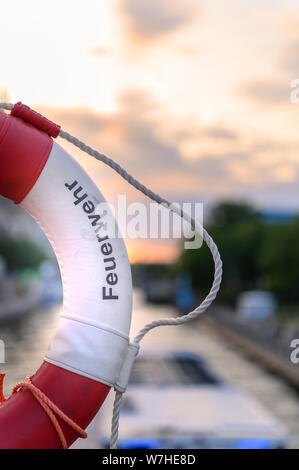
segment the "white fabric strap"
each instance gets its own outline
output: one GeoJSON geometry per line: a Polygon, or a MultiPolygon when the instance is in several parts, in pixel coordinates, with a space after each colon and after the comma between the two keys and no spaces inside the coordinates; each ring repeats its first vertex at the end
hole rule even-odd
{"type": "Polygon", "coordinates": [[[114,387],[116,391],[123,393],[126,391],[134,363],[139,351],[140,347],[141,346],[137,343],[133,342],[129,344],[125,358],[122,366],[120,372],[120,374],[116,383],[114,387]]]}

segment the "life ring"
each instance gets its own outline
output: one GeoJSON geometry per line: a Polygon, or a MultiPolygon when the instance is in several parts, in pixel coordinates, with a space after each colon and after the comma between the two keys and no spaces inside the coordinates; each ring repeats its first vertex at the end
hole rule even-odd
{"type": "MultiPolygon", "coordinates": [[[[117,381],[128,348],[132,301],[132,287],[130,267],[124,241],[119,237],[111,238],[101,231],[102,217],[99,206],[106,201],[97,187],[75,160],[51,138],[58,135],[59,127],[36,114],[32,125],[32,116],[28,118],[26,108],[15,105],[11,115],[0,113],[0,194],[20,205],[34,218],[49,240],[57,257],[60,268],[63,286],[63,309],[58,328],[52,338],[43,363],[32,377],[32,383],[39,389],[68,416],[84,430],[100,408],[110,389],[117,381]]],[[[46,413],[28,389],[23,388],[0,405],[0,449],[49,448],[61,448],[61,442],[46,413]]],[[[76,431],[58,418],[69,447],[78,436],[76,431]]],[[[107,206],[108,217],[114,217],[107,206]]]]}

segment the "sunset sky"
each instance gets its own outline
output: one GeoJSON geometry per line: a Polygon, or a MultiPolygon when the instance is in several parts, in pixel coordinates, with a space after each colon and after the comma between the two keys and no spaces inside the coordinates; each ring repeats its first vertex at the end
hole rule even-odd
{"type": "MultiPolygon", "coordinates": [[[[115,0],[63,1],[11,0],[1,5],[1,66],[0,89],[7,89],[12,102],[20,100],[60,123],[62,127],[113,158],[155,191],[174,201],[203,201],[207,207],[219,199],[249,200],[261,207],[276,209],[299,209],[299,106],[290,102],[291,81],[299,76],[299,0],[115,0]]],[[[115,200],[117,193],[127,193],[129,200],[144,200],[112,171],[67,146],[95,179],[108,200],[115,200]]],[[[131,260],[167,260],[174,256],[176,245],[128,241],[131,260]]]]}

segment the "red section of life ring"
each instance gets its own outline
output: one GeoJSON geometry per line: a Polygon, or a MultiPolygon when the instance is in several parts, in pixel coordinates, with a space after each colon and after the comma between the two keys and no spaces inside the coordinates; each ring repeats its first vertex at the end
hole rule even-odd
{"type": "MultiPolygon", "coordinates": [[[[43,169],[51,152],[53,141],[47,134],[16,117],[0,113],[0,194],[18,203],[22,201],[34,185],[43,169]]],[[[76,423],[85,429],[97,412],[111,388],[104,384],[49,363],[45,361],[32,378],[32,383],[42,391],[67,415],[76,423]]],[[[0,449],[16,449],[61,448],[61,444],[56,432],[44,410],[35,399],[29,390],[23,388],[0,405],[0,449]]],[[[69,446],[78,436],[74,430],[58,418],[59,423],[63,430],[69,446]]]]}
{"type": "MultiPolygon", "coordinates": [[[[48,417],[40,405],[35,399],[29,390],[24,388],[0,405],[0,449],[61,449],[61,444],[57,434],[48,417]]],[[[48,363],[44,362],[32,378],[33,384],[46,394],[60,409],[84,429],[94,417],[104,401],[110,389],[105,385],[48,363]]],[[[78,435],[71,427],[58,418],[69,447],[75,441],[78,435]]]]}
{"type": "Polygon", "coordinates": [[[51,138],[45,133],[18,118],[0,112],[0,194],[18,204],[24,199],[38,178],[46,163],[52,148],[53,142],[51,138]]]}

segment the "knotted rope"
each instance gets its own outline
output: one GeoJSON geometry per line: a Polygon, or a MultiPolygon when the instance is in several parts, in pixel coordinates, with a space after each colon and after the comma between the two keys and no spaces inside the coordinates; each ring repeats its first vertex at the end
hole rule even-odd
{"type": "MultiPolygon", "coordinates": [[[[57,406],[38,388],[32,383],[30,376],[27,376],[25,381],[20,382],[15,385],[13,389],[12,394],[13,395],[18,392],[22,388],[27,388],[42,407],[49,418],[55,429],[59,438],[61,445],[63,449],[67,449],[68,445],[62,429],[55,415],[56,415],[60,418],[78,433],[82,438],[86,438],[87,436],[86,432],[70,418],[57,406]]],[[[6,400],[1,391],[1,397],[0,403],[6,400]]],[[[1,374],[1,386],[3,380],[4,374],[1,374]]]]}

